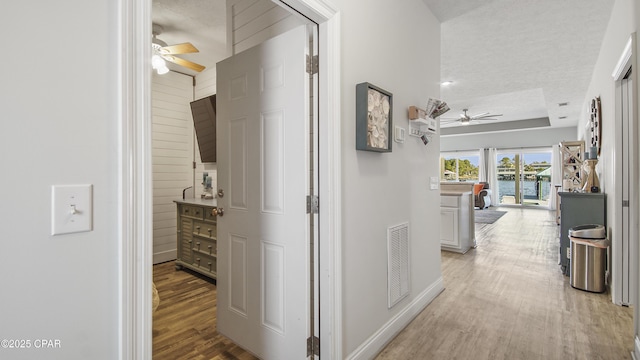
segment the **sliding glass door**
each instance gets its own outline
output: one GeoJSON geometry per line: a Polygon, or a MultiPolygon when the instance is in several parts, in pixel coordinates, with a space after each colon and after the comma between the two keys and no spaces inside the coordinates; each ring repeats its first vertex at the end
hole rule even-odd
{"type": "Polygon", "coordinates": [[[499,205],[548,206],[551,189],[551,149],[526,149],[510,150],[506,149],[497,151],[496,160],[496,170],[498,182],[497,186],[499,205]]]}

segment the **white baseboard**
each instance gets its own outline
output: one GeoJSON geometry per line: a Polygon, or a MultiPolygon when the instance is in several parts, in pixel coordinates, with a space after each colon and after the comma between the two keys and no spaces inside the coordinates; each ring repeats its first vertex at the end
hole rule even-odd
{"type": "Polygon", "coordinates": [[[444,290],[443,278],[441,277],[432,284],[420,294],[400,312],[393,317],[383,326],[351,353],[346,359],[351,360],[372,359],[401,331],[428,305],[444,290]]]}
{"type": "Polygon", "coordinates": [[[153,264],[156,264],[169,261],[175,260],[177,257],[177,249],[172,249],[174,250],[170,250],[162,252],[154,253],[153,256],[153,264]]]}
{"type": "Polygon", "coordinates": [[[632,359],[637,360],[639,360],[640,358],[640,339],[636,334],[634,341],[634,351],[631,353],[632,359]]]}

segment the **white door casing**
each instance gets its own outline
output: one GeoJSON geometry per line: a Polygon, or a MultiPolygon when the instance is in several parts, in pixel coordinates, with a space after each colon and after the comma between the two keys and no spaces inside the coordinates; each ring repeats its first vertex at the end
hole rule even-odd
{"type": "MultiPolygon", "coordinates": [[[[119,200],[118,222],[119,226],[119,258],[121,264],[118,275],[121,291],[119,298],[119,360],[151,359],[151,307],[152,255],[151,217],[152,212],[151,171],[150,63],[151,49],[151,0],[117,0],[120,50],[117,55],[120,60],[117,72],[120,124],[117,134],[120,163],[118,176],[119,200]]],[[[340,276],[342,270],[341,253],[341,150],[340,105],[341,93],[340,70],[340,12],[325,0],[288,0],[287,5],[319,24],[320,42],[320,115],[319,130],[320,136],[319,167],[321,171],[319,194],[322,199],[320,231],[321,275],[325,280],[321,285],[322,313],[321,333],[326,340],[321,343],[321,351],[325,359],[342,359],[342,284],[340,276]]],[[[272,1],[283,4],[281,0],[272,1]]]]}
{"type": "Polygon", "coordinates": [[[218,330],[244,348],[265,359],[297,359],[306,357],[306,339],[309,335],[309,218],[306,212],[306,197],[309,187],[309,145],[308,77],[305,71],[305,56],[308,45],[306,27],[301,26],[218,63],[217,68],[218,90],[217,148],[218,154],[218,185],[225,195],[217,200],[218,206],[225,213],[218,217],[218,330]]]}
{"type": "Polygon", "coordinates": [[[614,217],[612,247],[612,301],[619,305],[630,305],[635,303],[637,287],[638,251],[637,243],[638,235],[639,194],[638,175],[638,144],[637,104],[636,69],[632,69],[632,64],[636,63],[636,55],[633,51],[635,47],[636,35],[632,34],[628,41],[612,75],[615,85],[615,132],[614,161],[615,180],[614,217]]]}

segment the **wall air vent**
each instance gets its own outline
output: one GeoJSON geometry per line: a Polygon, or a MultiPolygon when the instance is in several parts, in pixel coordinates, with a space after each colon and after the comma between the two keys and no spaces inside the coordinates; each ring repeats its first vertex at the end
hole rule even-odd
{"type": "Polygon", "coordinates": [[[388,307],[391,308],[409,294],[410,283],[409,270],[409,223],[405,223],[388,228],[388,307]]]}
{"type": "Polygon", "coordinates": [[[566,102],[561,102],[563,103],[558,103],[559,108],[560,107],[566,106],[570,103],[566,102]]]}

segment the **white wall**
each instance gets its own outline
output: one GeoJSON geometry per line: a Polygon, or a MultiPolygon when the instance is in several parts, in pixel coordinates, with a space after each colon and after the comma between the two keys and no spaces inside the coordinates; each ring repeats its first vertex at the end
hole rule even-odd
{"type": "Polygon", "coordinates": [[[194,158],[194,148],[197,152],[197,143],[194,138],[194,127],[189,103],[194,100],[193,77],[172,71],[163,75],[158,75],[154,72],[152,78],[152,119],[153,207],[153,264],[176,259],[176,235],[177,217],[175,200],[181,197],[183,189],[194,185],[194,171],[192,165],[194,158]]]}
{"type": "Polygon", "coordinates": [[[635,12],[636,0],[616,0],[603,42],[590,85],[587,92],[585,102],[583,107],[584,111],[581,117],[584,121],[577,127],[578,139],[585,139],[584,125],[589,118],[588,110],[591,99],[597,96],[601,96],[602,140],[602,146],[600,159],[597,168],[602,191],[607,194],[607,225],[613,247],[617,246],[618,240],[611,231],[616,219],[614,202],[617,195],[615,191],[615,129],[615,102],[614,83],[612,75],[614,69],[632,32],[637,31],[637,26],[634,17],[635,12]]]}
{"type": "Polygon", "coordinates": [[[118,359],[119,243],[117,210],[118,148],[117,129],[121,115],[118,110],[117,66],[119,62],[117,40],[118,30],[116,2],[106,0],[36,1],[4,3],[0,16],[0,29],[4,33],[3,44],[14,54],[4,58],[0,70],[0,107],[2,114],[0,125],[0,164],[4,174],[0,182],[0,217],[2,221],[2,239],[0,243],[1,304],[0,309],[0,339],[21,339],[33,341],[37,339],[60,339],[60,349],[0,349],[0,357],[4,359],[118,359]],[[94,231],[67,235],[50,236],[52,184],[93,184],[94,231]]]}
{"type": "Polygon", "coordinates": [[[562,141],[569,141],[576,140],[576,127],[566,127],[564,128],[536,129],[518,131],[483,133],[466,135],[442,136],[440,140],[440,150],[444,152],[446,151],[465,150],[476,150],[480,148],[494,148],[547,147],[557,144],[562,141]]]}
{"type": "Polygon", "coordinates": [[[403,324],[408,313],[421,308],[440,290],[441,270],[439,234],[439,190],[430,191],[428,187],[430,176],[438,176],[439,139],[435,138],[427,147],[417,138],[408,136],[404,144],[394,143],[392,153],[377,153],[355,150],[355,92],[357,83],[368,82],[393,93],[393,123],[408,129],[407,109],[411,105],[425,106],[427,97],[439,98],[440,50],[440,24],[421,0],[389,1],[377,1],[374,6],[367,0],[334,0],[342,15],[341,31],[342,115],[343,235],[343,354],[356,358],[369,358],[392,337],[396,325],[403,324]],[[391,309],[387,309],[387,228],[406,221],[410,222],[411,276],[411,295],[391,309]]]}

